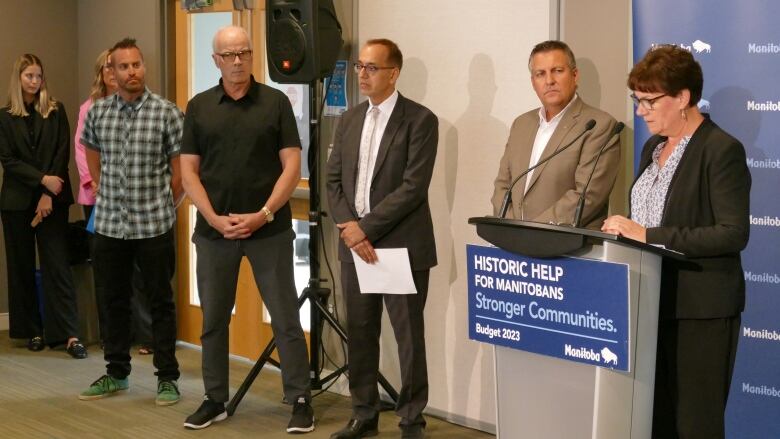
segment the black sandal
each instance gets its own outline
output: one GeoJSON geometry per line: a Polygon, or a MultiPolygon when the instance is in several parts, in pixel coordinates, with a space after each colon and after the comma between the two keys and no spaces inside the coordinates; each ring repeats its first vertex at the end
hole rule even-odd
{"type": "Polygon", "coordinates": [[[77,339],[69,344],[66,350],[70,356],[76,359],[82,359],[87,358],[88,355],[86,347],[77,339]]]}
{"type": "Polygon", "coordinates": [[[42,337],[38,336],[37,336],[30,338],[28,342],[27,347],[30,351],[42,351],[45,347],[45,345],[42,337]]]}

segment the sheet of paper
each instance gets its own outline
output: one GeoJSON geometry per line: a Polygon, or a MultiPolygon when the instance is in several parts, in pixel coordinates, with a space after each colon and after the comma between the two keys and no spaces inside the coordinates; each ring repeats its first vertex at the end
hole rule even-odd
{"type": "Polygon", "coordinates": [[[413,279],[408,252],[407,248],[394,248],[392,249],[375,249],[378,261],[373,264],[365,263],[353,250],[352,252],[361,292],[365,294],[417,294],[413,279]]]}

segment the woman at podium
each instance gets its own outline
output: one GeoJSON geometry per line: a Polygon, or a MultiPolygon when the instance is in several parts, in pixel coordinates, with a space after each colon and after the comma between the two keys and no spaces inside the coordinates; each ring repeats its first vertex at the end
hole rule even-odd
{"type": "Polygon", "coordinates": [[[700,112],[697,105],[701,97],[703,82],[702,70],[689,51],[671,45],[652,48],[632,69],[628,81],[637,115],[643,118],[652,137],[643,146],[638,174],[630,192],[631,217],[611,216],[605,220],[601,230],[684,253],[687,261],[664,260],[662,275],[653,420],[653,438],[724,438],[724,416],[739,334],[741,313],[744,307],[745,287],[740,254],[747,244],[749,233],[749,194],[751,181],[743,145],[700,112]]]}

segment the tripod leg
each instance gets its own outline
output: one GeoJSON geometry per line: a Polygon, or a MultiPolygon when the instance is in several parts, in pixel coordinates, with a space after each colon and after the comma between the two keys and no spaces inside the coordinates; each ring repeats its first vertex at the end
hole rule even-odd
{"type": "MultiPolygon", "coordinates": [[[[339,335],[343,342],[347,342],[348,339],[346,333],[339,323],[335,319],[330,312],[326,310],[320,301],[316,300],[310,300],[321,314],[321,315],[339,335]]],[[[379,385],[383,388],[393,401],[394,403],[398,401],[399,396],[397,392],[382,374],[380,372],[378,380],[379,385]]],[[[333,374],[328,376],[328,381],[332,376],[333,374]]],[[[346,364],[342,369],[347,368],[346,364]]]]}
{"type": "Polygon", "coordinates": [[[321,315],[330,325],[337,333],[344,342],[348,341],[347,340],[347,336],[345,331],[338,322],[329,311],[325,309],[325,308],[319,300],[312,299],[311,301],[320,313],[321,315]]]}
{"type": "Polygon", "coordinates": [[[250,372],[247,376],[234,396],[230,401],[226,408],[227,414],[231,417],[241,401],[266,363],[270,360],[270,356],[276,347],[275,339],[273,337],[262,353],[250,372]]]}

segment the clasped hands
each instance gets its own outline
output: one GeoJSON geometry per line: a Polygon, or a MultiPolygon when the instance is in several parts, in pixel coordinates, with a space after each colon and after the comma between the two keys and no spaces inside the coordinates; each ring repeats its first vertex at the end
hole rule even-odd
{"type": "MultiPolygon", "coordinates": [[[[53,202],[52,198],[49,194],[45,193],[41,195],[35,211],[35,216],[31,223],[31,226],[35,227],[45,218],[50,215],[53,209],[53,202]]],[[[50,192],[55,195],[59,194],[62,191],[64,180],[58,176],[44,175],[40,183],[50,192]]]]}
{"type": "Polygon", "coordinates": [[[232,240],[245,239],[252,235],[257,230],[261,227],[266,224],[266,215],[262,211],[250,213],[238,214],[231,213],[227,215],[219,215],[212,219],[209,223],[213,227],[227,239],[232,240]]]}
{"type": "Polygon", "coordinates": [[[63,187],[64,181],[63,179],[57,176],[51,175],[44,175],[41,180],[41,184],[50,192],[55,195],[58,195],[61,191],[63,187]]]}
{"type": "Polygon", "coordinates": [[[340,231],[340,236],[347,247],[356,252],[361,259],[367,263],[372,264],[379,260],[373,246],[368,239],[366,235],[360,227],[357,221],[354,220],[343,223],[336,224],[340,231]]]}

